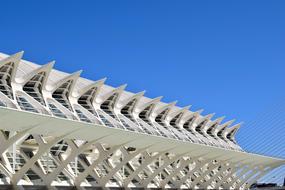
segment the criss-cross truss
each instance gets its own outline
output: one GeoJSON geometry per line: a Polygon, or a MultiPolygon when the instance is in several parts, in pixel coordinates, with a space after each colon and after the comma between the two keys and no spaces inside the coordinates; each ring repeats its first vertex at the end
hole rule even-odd
{"type": "Polygon", "coordinates": [[[161,97],[150,99],[144,96],[144,92],[134,94],[124,90],[126,85],[114,88],[104,84],[105,78],[95,82],[79,77],[80,71],[70,75],[53,69],[53,62],[43,66],[21,60],[22,52],[9,56],[0,53],[0,114],[1,118],[0,133],[0,185],[23,186],[46,186],[51,189],[61,186],[74,186],[81,190],[90,187],[113,188],[160,188],[193,189],[199,188],[206,189],[246,189],[260,178],[272,170],[284,164],[284,160],[248,153],[242,150],[235,140],[235,136],[241,124],[232,125],[234,120],[223,122],[223,117],[212,120],[213,114],[203,116],[200,111],[191,111],[189,106],[182,108],[175,106],[175,102],[168,104],[161,102],[161,97]]]}
{"type": "Polygon", "coordinates": [[[11,99],[13,99],[13,94],[11,84],[11,80],[13,68],[15,64],[13,62],[9,62],[5,64],[3,64],[1,65],[0,70],[0,91],[4,94],[11,99]]]}

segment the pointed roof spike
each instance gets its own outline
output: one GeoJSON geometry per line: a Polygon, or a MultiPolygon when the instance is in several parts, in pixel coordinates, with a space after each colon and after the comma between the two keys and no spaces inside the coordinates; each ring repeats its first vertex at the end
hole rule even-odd
{"type": "Polygon", "coordinates": [[[190,105],[183,107],[182,110],[189,110],[192,106],[193,105],[190,105]]]}
{"type": "MultiPolygon", "coordinates": [[[[104,78],[94,81],[93,86],[94,84],[99,85],[103,85],[107,79],[108,78],[104,78]]],[[[91,86],[90,84],[89,86],[91,86]]]]}
{"type": "Polygon", "coordinates": [[[142,111],[147,107],[152,104],[155,104],[160,101],[163,97],[164,96],[161,96],[157,97],[153,99],[152,99],[148,102],[147,102],[142,105],[136,105],[135,110],[136,113],[138,113],[142,111]]]}
{"type": "Polygon", "coordinates": [[[75,72],[70,75],[78,76],[79,77],[83,71],[84,70],[79,70],[75,72]]]}
{"type": "MultiPolygon", "coordinates": [[[[167,109],[172,109],[170,108],[174,107],[177,102],[178,101],[174,101],[172,102],[171,102],[159,108],[153,112],[152,116],[157,116],[158,115],[167,109]]],[[[169,111],[168,111],[165,116],[168,115],[169,111]]]]}
{"type": "Polygon", "coordinates": [[[3,64],[5,64],[11,60],[16,60],[16,64],[18,64],[22,58],[23,57],[23,53],[25,52],[22,51],[17,53],[16,53],[1,60],[0,61],[0,65],[3,64]]]}
{"type": "Polygon", "coordinates": [[[72,90],[75,85],[76,80],[80,77],[80,75],[82,72],[82,70],[78,70],[80,71],[77,71],[67,76],[66,76],[58,81],[57,80],[54,84],[54,86],[49,85],[48,88],[49,88],[48,91],[49,89],[52,93],[64,83],[69,80],[74,80],[74,81],[70,89],[72,93],[72,90]]]}
{"type": "Polygon", "coordinates": [[[138,97],[140,97],[144,96],[144,95],[146,91],[145,90],[140,92],[139,92],[136,94],[134,94],[138,97]]]}
{"type": "Polygon", "coordinates": [[[209,130],[210,130],[212,134],[214,134],[216,129],[217,129],[219,125],[222,121],[223,119],[224,121],[225,116],[221,116],[223,117],[220,117],[216,119],[210,123],[208,128],[206,129],[209,130]]]}
{"type": "Polygon", "coordinates": [[[80,75],[83,71],[84,70],[79,70],[75,72],[74,72],[68,76],[64,77],[67,78],[75,78],[80,76],[80,75]]]}
{"type": "Polygon", "coordinates": [[[238,130],[241,126],[242,123],[237,123],[239,124],[236,124],[233,126],[229,128],[224,128],[224,130],[222,129],[219,131],[223,130],[223,134],[226,139],[226,136],[230,133],[235,130],[238,130]]]}
{"type": "MultiPolygon", "coordinates": [[[[174,112],[170,113],[167,119],[168,119],[170,123],[173,119],[177,118],[176,119],[176,121],[174,122],[179,123],[182,121],[183,121],[184,117],[183,119],[184,116],[189,110],[191,106],[192,105],[187,105],[189,106],[186,106],[177,110],[174,112]]],[[[191,114],[187,115],[189,116],[193,114],[192,112],[191,114]]]]}
{"type": "MultiPolygon", "coordinates": [[[[191,106],[192,105],[187,105],[189,106],[186,106],[182,108],[181,108],[178,110],[177,110],[170,114],[171,116],[170,115],[171,119],[172,119],[178,115],[178,114],[183,113],[183,115],[186,111],[190,111],[189,110],[191,106]]],[[[181,118],[183,117],[182,115],[181,118]]]]}
{"type": "Polygon", "coordinates": [[[144,95],[146,91],[144,90],[142,91],[137,93],[137,94],[135,95],[142,96],[144,95]]]}
{"type": "Polygon", "coordinates": [[[200,110],[193,112],[190,113],[185,116],[182,120],[185,122],[189,120],[190,118],[199,116],[203,111],[203,109],[200,109],[200,110]]]}
{"type": "Polygon", "coordinates": [[[223,117],[220,117],[214,120],[213,122],[217,122],[218,124],[222,122],[223,119],[224,121],[225,117],[226,116],[221,116],[223,117]]]}
{"type": "Polygon", "coordinates": [[[226,128],[228,129],[224,132],[224,135],[225,137],[230,134],[230,138],[233,140],[235,140],[234,137],[237,132],[241,126],[242,123],[239,123],[235,125],[230,128],[226,128]]]}
{"type": "Polygon", "coordinates": [[[42,68],[41,66],[38,70],[43,71],[41,70],[45,71],[43,70],[48,71],[49,74],[50,72],[53,68],[56,62],[54,59],[53,61],[51,61],[43,65],[42,64],[42,68]]]}
{"type": "Polygon", "coordinates": [[[219,128],[227,127],[231,125],[235,122],[235,119],[233,119],[231,120],[226,122],[222,124],[221,124],[219,128]]]}
{"type": "Polygon", "coordinates": [[[164,96],[161,96],[157,97],[151,100],[152,101],[156,102],[161,100],[163,97],[164,96]]]}
{"type": "Polygon", "coordinates": [[[156,112],[160,112],[159,113],[165,110],[165,109],[170,108],[174,106],[176,106],[174,105],[178,102],[176,101],[172,101],[174,102],[171,102],[163,106],[156,111],[156,112]]]}
{"type": "Polygon", "coordinates": [[[43,65],[37,69],[35,69],[35,71],[50,70],[52,69],[55,63],[55,61],[51,61],[43,65]]]}
{"type": "Polygon", "coordinates": [[[187,105],[189,106],[182,107],[179,111],[178,109],[177,114],[181,112],[185,113],[186,112],[190,110],[191,106],[192,105],[187,105]]]}
{"type": "Polygon", "coordinates": [[[82,72],[84,70],[79,70],[77,71],[72,73],[68,75],[56,82],[57,83],[61,81],[63,81],[70,78],[78,78],[82,72]]]}
{"type": "Polygon", "coordinates": [[[164,96],[161,96],[157,97],[151,100],[144,105],[149,105],[150,104],[159,102],[163,97],[164,96]]]}
{"type": "Polygon", "coordinates": [[[126,100],[129,101],[135,98],[137,99],[141,97],[145,94],[145,91],[140,91],[142,92],[139,92],[135,94],[126,100]]]}
{"type": "Polygon", "coordinates": [[[20,62],[21,59],[23,55],[23,51],[21,52],[19,52],[9,56],[10,55],[5,55],[8,56],[0,60],[0,65],[3,64],[5,64],[11,60],[15,60],[13,61],[16,62],[17,65],[19,61],[20,62]]]}
{"type": "Polygon", "coordinates": [[[175,106],[176,105],[178,101],[176,100],[174,101],[169,103],[168,105],[171,106],[175,106]]]}
{"type": "Polygon", "coordinates": [[[25,51],[21,51],[17,53],[16,53],[1,60],[0,61],[0,66],[3,65],[7,64],[9,62],[13,62],[14,64],[14,65],[11,76],[11,81],[14,82],[15,82],[15,77],[18,66],[23,56],[24,52],[25,51]]]}
{"type": "Polygon", "coordinates": [[[230,132],[236,129],[239,129],[243,123],[244,122],[241,122],[237,124],[229,128],[228,127],[229,132],[230,132]]]}
{"type": "Polygon", "coordinates": [[[205,116],[201,116],[203,117],[198,120],[199,125],[201,125],[204,121],[205,123],[200,127],[203,129],[207,126],[211,119],[215,114],[216,113],[212,113],[205,116]]]}
{"type": "Polygon", "coordinates": [[[142,92],[139,92],[135,94],[124,100],[121,104],[122,105],[118,105],[119,103],[115,106],[119,108],[119,109],[124,107],[126,105],[131,101],[134,99],[138,99],[144,95],[145,91],[140,91],[142,92]]]}
{"type": "Polygon", "coordinates": [[[118,87],[119,90],[124,90],[127,86],[127,84],[124,84],[118,87]]]}
{"type": "Polygon", "coordinates": [[[195,113],[200,114],[205,110],[203,109],[199,109],[201,110],[195,111],[195,113]]]}
{"type": "Polygon", "coordinates": [[[228,121],[216,127],[215,132],[214,130],[215,134],[218,134],[220,131],[224,131],[222,132],[223,134],[226,130],[228,126],[232,125],[233,122],[234,124],[235,119],[228,121]]]}
{"type": "Polygon", "coordinates": [[[96,81],[94,82],[104,84],[107,79],[107,77],[105,77],[96,81]]]}
{"type": "Polygon", "coordinates": [[[210,120],[215,114],[216,113],[213,113],[209,114],[203,117],[206,119],[210,120]]]}
{"type": "Polygon", "coordinates": [[[9,56],[9,55],[3,59],[1,60],[0,61],[1,62],[6,62],[8,60],[12,59],[21,60],[23,56],[24,52],[25,51],[21,51],[19,52],[18,52],[9,56]]]}
{"type": "Polygon", "coordinates": [[[37,74],[41,72],[45,71],[47,75],[46,76],[44,81],[42,85],[45,86],[49,74],[52,69],[55,62],[56,61],[52,61],[48,63],[44,65],[43,65],[40,67],[28,73],[20,78],[16,78],[15,81],[18,83],[25,84],[27,82],[33,77],[37,74]]]}
{"type": "Polygon", "coordinates": [[[117,104],[121,94],[125,88],[126,88],[127,84],[124,84],[116,88],[104,95],[103,96],[101,102],[100,100],[100,104],[104,103],[107,99],[111,97],[113,94],[118,93],[118,97],[115,98],[114,103],[114,107],[118,105],[117,104]]]}
{"type": "Polygon", "coordinates": [[[129,99],[133,99],[133,97],[140,97],[144,95],[145,93],[145,91],[140,91],[142,92],[139,92],[130,97],[129,99]]]}
{"type": "Polygon", "coordinates": [[[24,51],[20,51],[20,52],[14,54],[9,57],[12,57],[18,59],[22,59],[23,55],[24,55],[24,51]]]}
{"type": "Polygon", "coordinates": [[[237,119],[233,119],[229,121],[224,124],[228,123],[229,126],[233,124],[236,120],[237,119]]]}
{"type": "Polygon", "coordinates": [[[112,90],[106,94],[105,93],[103,100],[104,98],[104,101],[114,94],[115,93],[117,92],[120,93],[126,88],[127,84],[124,84],[112,90]]]}
{"type": "Polygon", "coordinates": [[[124,84],[120,86],[116,88],[115,88],[109,92],[104,95],[105,97],[108,96],[109,96],[116,92],[120,92],[124,90],[126,88],[127,84],[124,84]]]}
{"type": "MultiPolygon", "coordinates": [[[[102,78],[104,79],[100,79],[96,81],[95,81],[92,83],[78,90],[77,92],[73,92],[73,96],[75,97],[79,97],[78,98],[84,94],[85,93],[92,88],[96,87],[100,88],[104,83],[106,79],[107,78],[102,78]]],[[[97,92],[96,94],[98,94],[97,92]]]]}
{"type": "Polygon", "coordinates": [[[88,85],[90,86],[96,84],[96,85],[100,85],[104,84],[107,78],[103,78],[98,80],[97,80],[93,82],[93,84],[88,85]]]}
{"type": "Polygon", "coordinates": [[[42,66],[42,67],[53,68],[53,66],[54,66],[56,61],[54,60],[52,61],[51,61],[42,66]]]}

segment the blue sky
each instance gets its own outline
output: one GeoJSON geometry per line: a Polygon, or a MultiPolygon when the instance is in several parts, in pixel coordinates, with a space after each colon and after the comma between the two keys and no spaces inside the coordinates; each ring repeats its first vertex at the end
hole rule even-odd
{"type": "MultiPolygon", "coordinates": [[[[244,121],[244,125],[239,132],[238,137],[239,143],[248,150],[265,154],[278,156],[284,158],[285,142],[284,112],[278,109],[284,107],[285,55],[285,1],[83,1],[7,1],[1,3],[2,7],[0,12],[1,30],[0,51],[9,54],[24,50],[24,58],[42,64],[56,59],[55,68],[68,72],[72,72],[83,69],[82,76],[94,80],[107,77],[106,83],[113,86],[117,86],[127,83],[127,90],[134,92],[146,90],[146,95],[152,98],[163,95],[163,101],[168,102],[178,100],[178,106],[193,105],[191,110],[205,109],[204,114],[214,113],[218,116],[226,116],[226,120],[236,118],[238,122],[244,121]],[[272,119],[267,118],[280,118],[280,122],[272,124],[272,119]],[[260,142],[267,142],[261,146],[260,142]]],[[[278,174],[285,175],[284,170],[278,174]]]]}

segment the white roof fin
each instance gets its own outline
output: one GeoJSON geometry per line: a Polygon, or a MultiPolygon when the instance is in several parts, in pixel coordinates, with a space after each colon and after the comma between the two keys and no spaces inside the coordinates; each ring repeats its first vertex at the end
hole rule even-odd
{"type": "MultiPolygon", "coordinates": [[[[137,100],[143,96],[145,92],[146,91],[142,91],[140,92],[135,94],[128,98],[122,102],[121,102],[119,106],[118,104],[120,103],[117,103],[116,108],[117,106],[120,110],[121,109],[129,103],[129,102],[135,100],[133,99],[137,99],[137,100]]],[[[137,103],[136,102],[133,106],[135,107],[137,103]]]]}
{"type": "Polygon", "coordinates": [[[46,83],[46,82],[48,78],[49,74],[53,67],[55,63],[55,61],[52,61],[32,71],[24,76],[20,78],[17,78],[15,79],[17,83],[20,83],[25,84],[27,82],[33,77],[37,74],[41,72],[45,72],[46,74],[44,81],[42,85],[43,85],[44,88],[46,83]]]}
{"type": "Polygon", "coordinates": [[[174,118],[178,115],[182,113],[182,116],[178,119],[181,120],[183,116],[183,113],[184,115],[186,111],[190,111],[189,110],[191,106],[192,105],[187,105],[189,106],[186,106],[182,108],[181,108],[178,110],[170,114],[169,118],[170,116],[169,120],[170,118],[170,120],[174,118]]]}
{"type": "Polygon", "coordinates": [[[100,104],[101,104],[103,103],[116,93],[118,94],[116,98],[115,96],[113,100],[112,100],[115,106],[117,104],[118,100],[119,99],[121,94],[125,88],[126,88],[127,84],[126,84],[119,86],[120,87],[114,89],[110,92],[104,95],[103,102],[102,100],[100,104]]]}
{"type": "Polygon", "coordinates": [[[55,83],[54,87],[49,86],[51,85],[47,86],[48,89],[46,89],[52,92],[52,93],[64,83],[70,80],[72,80],[72,84],[70,88],[70,94],[72,94],[72,91],[76,81],[80,76],[81,72],[83,71],[81,70],[78,71],[73,73],[61,79],[55,83]]]}
{"type": "Polygon", "coordinates": [[[204,119],[209,120],[216,114],[214,113],[210,113],[212,114],[209,114],[205,116],[204,115],[204,119]]]}
{"type": "Polygon", "coordinates": [[[0,66],[4,65],[10,62],[13,62],[14,64],[14,65],[11,75],[11,82],[15,82],[15,77],[17,69],[18,66],[23,56],[24,52],[25,51],[21,51],[19,52],[14,54],[8,57],[1,60],[0,62],[0,66]]]}
{"type": "Polygon", "coordinates": [[[95,81],[89,85],[85,87],[73,92],[73,96],[76,98],[79,98],[91,89],[93,88],[97,88],[95,89],[96,91],[94,95],[93,93],[94,97],[92,103],[94,102],[99,92],[101,87],[104,83],[106,79],[107,78],[102,78],[104,79],[100,79],[96,81],[95,81]]]}
{"type": "Polygon", "coordinates": [[[157,97],[153,99],[148,102],[141,105],[136,105],[136,106],[134,110],[136,113],[139,113],[149,106],[149,105],[158,103],[163,97],[164,96],[160,96],[158,97],[157,97]]]}
{"type": "Polygon", "coordinates": [[[166,105],[155,111],[154,110],[153,116],[155,117],[163,112],[168,109],[167,113],[164,114],[164,118],[165,117],[168,115],[169,111],[172,107],[174,107],[177,102],[178,101],[174,101],[170,103],[169,103],[166,105]]]}
{"type": "Polygon", "coordinates": [[[4,59],[5,60],[13,59],[20,60],[21,60],[24,54],[24,51],[19,51],[21,52],[18,52],[4,59]]]}
{"type": "Polygon", "coordinates": [[[230,128],[227,128],[227,129],[223,131],[223,134],[224,138],[228,138],[227,139],[235,141],[234,136],[240,127],[241,127],[242,123],[239,123],[235,125],[230,128]],[[229,138],[226,136],[230,135],[229,138]]]}
{"type": "Polygon", "coordinates": [[[220,117],[214,120],[213,122],[219,124],[225,119],[225,116],[221,116],[223,117],[220,117]]]}

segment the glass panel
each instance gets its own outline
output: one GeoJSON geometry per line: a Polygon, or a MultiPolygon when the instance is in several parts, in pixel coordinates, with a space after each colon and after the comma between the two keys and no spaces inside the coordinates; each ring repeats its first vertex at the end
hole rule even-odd
{"type": "Polygon", "coordinates": [[[67,82],[63,84],[59,87],[53,92],[52,97],[60,103],[65,107],[71,111],[72,111],[72,108],[70,104],[68,99],[69,95],[69,91],[73,81],[71,80],[67,81],[67,82]]]}
{"type": "Polygon", "coordinates": [[[4,65],[0,68],[0,91],[4,94],[11,99],[13,99],[13,96],[11,84],[11,77],[14,65],[14,63],[8,63],[4,65]]]}
{"type": "Polygon", "coordinates": [[[17,97],[17,101],[21,109],[23,110],[32,112],[39,113],[28,101],[25,97],[21,96],[17,96],[16,99],[17,97]]]}
{"type": "Polygon", "coordinates": [[[0,106],[3,107],[7,107],[7,106],[4,102],[0,101],[0,106]]]}
{"type": "Polygon", "coordinates": [[[97,89],[95,86],[94,88],[93,88],[89,90],[78,99],[78,104],[80,105],[86,109],[93,114],[95,114],[95,111],[92,105],[93,100],[95,96],[97,89]]]}
{"type": "Polygon", "coordinates": [[[63,118],[67,118],[65,114],[62,114],[64,113],[60,111],[54,104],[50,103],[48,103],[49,108],[53,114],[55,116],[63,118]]]}
{"type": "Polygon", "coordinates": [[[43,105],[45,106],[44,97],[43,99],[42,90],[42,84],[45,76],[45,72],[40,72],[42,73],[39,73],[30,79],[23,87],[23,91],[24,91],[32,97],[37,101],[43,105]]]}
{"type": "Polygon", "coordinates": [[[88,117],[83,114],[80,110],[76,109],[75,110],[76,112],[81,121],[87,122],[90,123],[92,122],[88,119],[88,117]]]}
{"type": "Polygon", "coordinates": [[[63,142],[65,141],[61,141],[59,142],[54,146],[50,149],[50,153],[54,155],[55,156],[57,156],[62,153],[66,152],[66,151],[68,147],[67,143],[63,142]]]}

